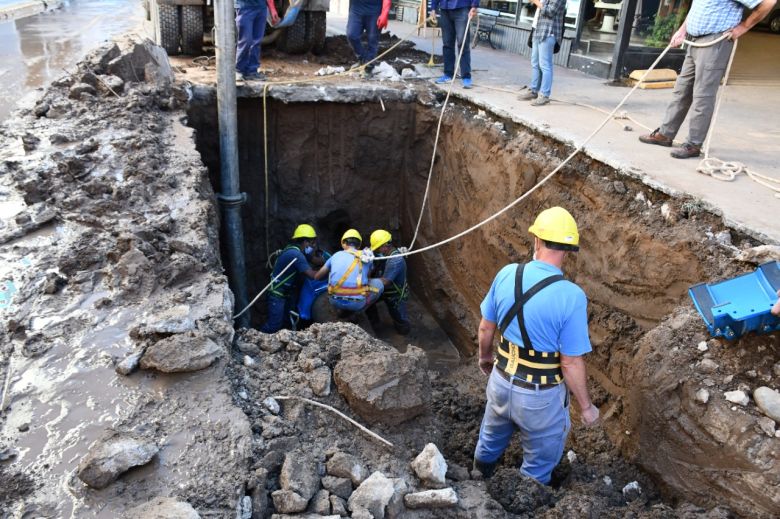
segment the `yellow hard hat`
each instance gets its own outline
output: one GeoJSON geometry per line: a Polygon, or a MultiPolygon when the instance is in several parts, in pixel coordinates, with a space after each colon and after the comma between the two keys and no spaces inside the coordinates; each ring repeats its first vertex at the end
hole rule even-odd
{"type": "Polygon", "coordinates": [[[301,224],[296,227],[291,239],[296,239],[307,238],[312,239],[316,238],[316,234],[315,230],[311,225],[307,224],[301,224]]]}
{"type": "Polygon", "coordinates": [[[370,240],[371,249],[375,251],[387,243],[392,241],[391,233],[385,230],[379,229],[371,233],[370,240]]]}
{"type": "Polygon", "coordinates": [[[362,238],[360,234],[357,230],[353,229],[348,229],[343,235],[341,239],[341,243],[350,238],[353,238],[359,240],[362,244],[362,238]]]}
{"type": "Polygon", "coordinates": [[[563,245],[559,250],[571,250],[575,251],[579,249],[579,235],[576,222],[570,213],[565,209],[561,207],[553,207],[540,212],[533,225],[529,228],[529,232],[541,239],[556,244],[563,245]]]}

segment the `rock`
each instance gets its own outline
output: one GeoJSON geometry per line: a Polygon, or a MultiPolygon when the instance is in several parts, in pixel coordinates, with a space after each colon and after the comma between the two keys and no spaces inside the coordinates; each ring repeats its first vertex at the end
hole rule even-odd
{"type": "Polygon", "coordinates": [[[775,430],[776,424],[774,420],[768,417],[762,417],[758,419],[758,425],[761,430],[766,434],[771,437],[775,437],[775,430]]]}
{"type": "Polygon", "coordinates": [[[620,194],[624,194],[628,191],[624,183],[620,181],[614,181],[612,185],[616,193],[620,194]]]}
{"type": "Polygon", "coordinates": [[[446,478],[456,481],[464,481],[468,480],[470,476],[468,469],[460,465],[453,463],[449,463],[447,469],[446,478]]]}
{"type": "Polygon", "coordinates": [[[329,497],[330,493],[326,490],[323,489],[318,491],[312,499],[309,505],[308,511],[314,513],[321,515],[330,515],[331,511],[331,506],[329,497]]]}
{"type": "Polygon", "coordinates": [[[294,491],[286,490],[275,490],[271,495],[276,510],[285,514],[292,514],[304,511],[306,508],[308,503],[308,499],[305,499],[294,491]]]}
{"type": "Polygon", "coordinates": [[[93,488],[100,489],[107,486],[132,467],[144,465],[150,461],[157,453],[159,449],[155,444],[129,433],[113,433],[107,437],[94,443],[87,454],[82,460],[78,467],[78,477],[86,484],[93,488]]]}
{"type": "Polygon", "coordinates": [[[252,519],[253,511],[252,502],[252,498],[249,496],[243,496],[239,503],[236,515],[236,519],[252,519]]]}
{"type": "Polygon", "coordinates": [[[332,476],[326,476],[322,478],[322,486],[333,494],[342,498],[348,499],[352,493],[353,488],[350,479],[332,476]]]}
{"type": "Polygon", "coordinates": [[[732,240],[730,232],[726,229],[715,234],[714,239],[719,243],[725,245],[732,245],[732,240]]]}
{"type": "Polygon", "coordinates": [[[458,502],[458,496],[452,488],[446,488],[437,490],[430,490],[404,495],[404,502],[407,507],[412,509],[423,508],[443,508],[455,506],[458,502]]]}
{"type": "Polygon", "coordinates": [[[276,400],[272,397],[268,397],[263,401],[263,405],[274,415],[278,415],[281,411],[280,406],[276,400]]]}
{"type": "Polygon", "coordinates": [[[699,370],[705,373],[712,373],[716,371],[719,367],[717,363],[711,359],[705,358],[700,361],[698,365],[699,370]]]}
{"type": "Polygon", "coordinates": [[[86,93],[91,95],[95,95],[97,93],[94,87],[86,83],[78,83],[69,88],[69,98],[74,99],[81,99],[81,94],[86,93]]]}
{"type": "Polygon", "coordinates": [[[760,410],[767,416],[776,422],[780,421],[780,393],[765,386],[763,386],[756,389],[753,393],[753,397],[760,410]]]}
{"type": "Polygon", "coordinates": [[[268,470],[260,468],[255,471],[254,489],[253,487],[251,495],[252,501],[252,519],[264,519],[267,517],[268,505],[268,494],[266,487],[268,475],[268,470]]]}
{"type": "Polygon", "coordinates": [[[642,493],[641,487],[637,481],[632,481],[623,487],[622,492],[627,501],[631,501],[638,498],[642,493]]]}
{"type": "Polygon", "coordinates": [[[395,486],[393,481],[377,471],[373,473],[353,492],[348,501],[348,507],[351,512],[365,511],[369,512],[376,519],[385,519],[386,508],[395,494],[395,486]]]}
{"type": "Polygon", "coordinates": [[[430,383],[427,372],[427,362],[424,352],[418,348],[412,346],[403,354],[389,349],[369,352],[362,355],[351,355],[341,359],[334,369],[334,378],[339,391],[349,403],[350,407],[369,423],[382,422],[389,425],[397,425],[426,411],[431,398],[430,383]]]}
{"type": "Polygon", "coordinates": [[[33,112],[36,117],[42,117],[46,115],[50,108],[49,104],[45,102],[41,102],[35,106],[33,112]]]}
{"type": "Polygon", "coordinates": [[[140,361],[141,369],[154,369],[167,373],[196,371],[206,368],[223,355],[223,349],[208,337],[197,331],[192,331],[174,335],[161,340],[148,347],[140,361]]]}
{"type": "Polygon", "coordinates": [[[700,352],[705,352],[709,349],[707,344],[706,341],[702,341],[698,343],[697,348],[700,352]]]}
{"type": "Polygon", "coordinates": [[[568,460],[570,464],[572,464],[577,461],[577,456],[575,452],[571,450],[569,450],[566,455],[568,460]]]}
{"type": "Polygon", "coordinates": [[[348,454],[341,452],[337,452],[329,459],[326,465],[326,470],[329,475],[344,478],[348,478],[354,486],[358,486],[366,479],[366,473],[363,467],[356,458],[348,454]]]}
{"type": "Polygon", "coordinates": [[[329,499],[330,501],[332,514],[340,516],[347,516],[348,514],[346,505],[346,501],[340,497],[335,495],[330,495],[329,499]]]}
{"type": "Polygon", "coordinates": [[[447,469],[447,463],[434,443],[428,443],[420,454],[412,461],[411,466],[418,478],[422,481],[424,485],[430,488],[442,488],[446,486],[445,480],[447,469]]]}
{"type": "Polygon", "coordinates": [[[734,377],[733,375],[729,375],[723,378],[723,384],[730,384],[732,381],[734,377]]]}
{"type": "Polygon", "coordinates": [[[419,74],[412,68],[405,68],[401,70],[401,75],[402,79],[408,79],[415,78],[419,77],[419,74]]]}
{"type": "Polygon", "coordinates": [[[179,501],[170,497],[159,497],[129,510],[122,516],[128,519],[200,519],[200,516],[192,506],[185,502],[179,501]]]}
{"type": "Polygon", "coordinates": [[[257,363],[252,357],[248,355],[244,355],[243,362],[244,366],[249,367],[254,367],[258,364],[257,363]]]}
{"type": "Polygon", "coordinates": [[[776,245],[763,245],[744,250],[739,253],[736,258],[739,261],[756,264],[760,264],[772,261],[780,261],[780,246],[776,245]]]}
{"type": "Polygon", "coordinates": [[[122,93],[124,88],[124,81],[117,76],[113,75],[98,75],[98,79],[103,80],[98,82],[97,89],[106,94],[111,94],[115,93],[118,95],[122,93]]]}
{"type": "Polygon", "coordinates": [[[372,72],[372,77],[379,80],[398,81],[401,79],[400,74],[390,65],[386,62],[382,61],[377,65],[374,68],[372,72]]]}
{"type": "Polygon", "coordinates": [[[294,451],[286,454],[279,477],[279,481],[282,489],[294,492],[303,498],[308,502],[319,488],[319,479],[317,471],[317,465],[313,459],[301,451],[294,451]]]}
{"type": "Polygon", "coordinates": [[[309,374],[308,382],[314,394],[318,396],[328,396],[331,391],[331,370],[326,366],[322,366],[315,369],[309,374]]]}
{"type": "Polygon", "coordinates": [[[695,396],[695,400],[700,403],[705,404],[708,402],[710,395],[708,390],[703,388],[701,388],[696,392],[695,396]]]}
{"type": "Polygon", "coordinates": [[[780,362],[778,362],[774,364],[772,369],[775,376],[780,377],[780,362]]]}
{"type": "Polygon", "coordinates": [[[143,356],[145,350],[142,349],[133,353],[132,353],[127,356],[115,366],[115,371],[119,374],[126,376],[129,375],[137,369],[139,365],[141,357],[143,356]]]}
{"type": "Polygon", "coordinates": [[[734,391],[728,391],[724,393],[724,396],[727,401],[744,406],[748,405],[749,399],[745,392],[741,390],[734,391]]]}

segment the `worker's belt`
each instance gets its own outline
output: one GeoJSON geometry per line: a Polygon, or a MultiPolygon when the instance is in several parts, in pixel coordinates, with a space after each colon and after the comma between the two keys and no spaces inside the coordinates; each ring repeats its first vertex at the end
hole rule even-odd
{"type": "Polygon", "coordinates": [[[513,377],[509,375],[504,371],[500,369],[496,369],[496,372],[503,378],[515,386],[524,388],[529,389],[534,389],[545,390],[553,388],[558,386],[558,384],[536,384],[528,382],[519,378],[513,377]]]}
{"type": "Polygon", "coordinates": [[[524,320],[524,305],[539,292],[551,284],[564,280],[562,275],[550,276],[542,280],[524,292],[522,286],[523,271],[525,265],[521,264],[516,268],[515,283],[515,302],[509,311],[502,319],[499,326],[501,337],[495,364],[498,369],[510,378],[513,376],[529,384],[542,386],[559,384],[563,379],[560,361],[560,354],[556,352],[543,352],[533,349],[530,337],[527,331],[524,320]],[[504,337],[505,332],[509,325],[516,317],[523,342],[523,346],[512,343],[504,337]]]}

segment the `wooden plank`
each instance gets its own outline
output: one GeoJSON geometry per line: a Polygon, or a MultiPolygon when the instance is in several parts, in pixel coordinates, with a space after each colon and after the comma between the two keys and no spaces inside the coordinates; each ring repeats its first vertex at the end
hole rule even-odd
{"type": "Polygon", "coordinates": [[[659,81],[666,82],[671,81],[675,81],[677,77],[676,71],[669,69],[654,69],[647,74],[647,77],[644,77],[646,70],[633,70],[629,76],[630,79],[638,81],[642,80],[646,82],[659,81]]]}
{"type": "Polygon", "coordinates": [[[675,81],[662,81],[644,82],[640,82],[635,79],[629,79],[629,85],[633,86],[639,83],[639,89],[656,89],[673,88],[675,84],[675,81]]]}

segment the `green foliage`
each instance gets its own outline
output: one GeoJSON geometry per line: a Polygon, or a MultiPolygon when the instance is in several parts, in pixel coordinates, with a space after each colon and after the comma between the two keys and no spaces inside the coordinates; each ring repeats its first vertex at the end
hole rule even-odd
{"type": "Polygon", "coordinates": [[[681,26],[687,15],[687,10],[680,10],[675,13],[670,14],[664,17],[660,17],[656,16],[650,35],[645,42],[646,45],[652,47],[658,47],[662,48],[667,46],[674,32],[681,26]]]}

